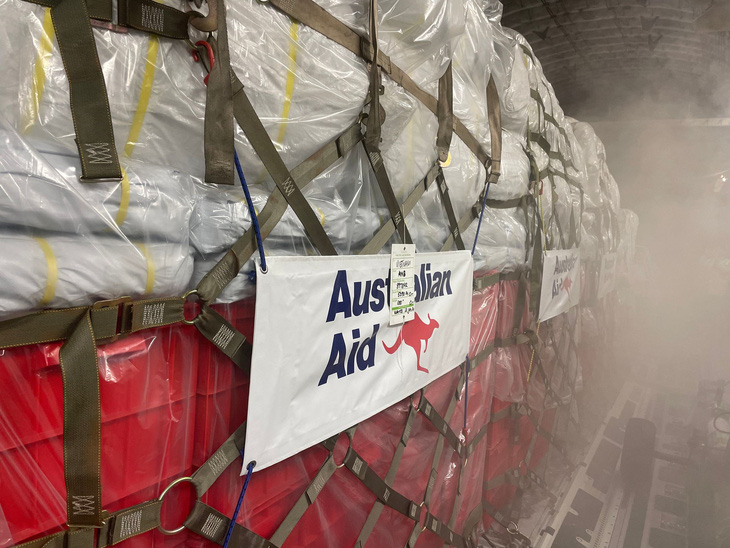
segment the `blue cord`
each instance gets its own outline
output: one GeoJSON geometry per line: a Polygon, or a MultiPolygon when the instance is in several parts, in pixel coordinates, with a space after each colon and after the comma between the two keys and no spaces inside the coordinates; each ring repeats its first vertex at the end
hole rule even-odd
{"type": "Polygon", "coordinates": [[[484,212],[489,191],[491,183],[492,182],[488,182],[487,185],[481,209],[479,220],[475,237],[471,254],[474,255],[475,251],[482,222],[484,212]]]}
{"type": "MultiPolygon", "coordinates": [[[[230,522],[223,545],[223,548],[227,548],[239,513],[242,505],[243,500],[249,484],[253,469],[256,463],[253,461],[248,464],[246,477],[233,515],[230,522]]],[[[241,451],[241,456],[243,459],[243,448],[241,451]]]]}
{"type": "Polygon", "coordinates": [[[470,364],[469,357],[467,354],[466,358],[465,381],[465,386],[464,409],[464,435],[466,435],[467,423],[468,398],[468,390],[469,376],[470,364]]]}
{"type": "Polygon", "coordinates": [[[261,262],[261,268],[265,273],[267,269],[263,245],[260,228],[253,203],[242,168],[237,152],[234,150],[234,155],[235,165],[238,173],[239,179],[245,195],[254,229],[261,262]]]}

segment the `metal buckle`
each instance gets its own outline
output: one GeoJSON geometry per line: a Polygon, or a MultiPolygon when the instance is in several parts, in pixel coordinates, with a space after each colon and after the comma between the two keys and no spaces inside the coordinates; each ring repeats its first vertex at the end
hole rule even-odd
{"type": "Polygon", "coordinates": [[[92,306],[92,310],[99,310],[107,308],[112,308],[122,306],[118,312],[115,333],[111,338],[105,338],[104,340],[108,342],[114,342],[119,338],[128,317],[128,307],[124,305],[132,304],[133,300],[130,296],[124,296],[119,298],[99,301],[95,302],[92,306]]]}
{"type": "Polygon", "coordinates": [[[189,320],[187,318],[183,317],[182,323],[186,325],[193,325],[202,312],[203,303],[198,293],[197,289],[193,289],[184,294],[182,298],[185,302],[189,302],[189,297],[197,297],[197,299],[200,303],[201,309],[196,316],[189,320]]]}
{"type": "Polygon", "coordinates": [[[189,21],[191,26],[202,32],[212,32],[217,30],[217,0],[207,0],[208,8],[208,15],[204,16],[191,17],[189,21]]]}

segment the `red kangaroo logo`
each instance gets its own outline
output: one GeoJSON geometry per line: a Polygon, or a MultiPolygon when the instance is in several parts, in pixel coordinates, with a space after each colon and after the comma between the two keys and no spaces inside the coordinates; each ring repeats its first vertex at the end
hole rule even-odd
{"type": "Polygon", "coordinates": [[[429,323],[423,322],[416,312],[414,320],[405,323],[402,328],[394,345],[390,348],[383,341],[383,345],[388,354],[396,353],[402,342],[411,347],[415,351],[417,359],[417,370],[428,373],[428,369],[420,366],[420,358],[422,342],[426,342],[423,351],[425,353],[428,345],[428,341],[431,337],[435,329],[439,327],[438,321],[430,318],[430,314],[428,315],[429,323]]]}

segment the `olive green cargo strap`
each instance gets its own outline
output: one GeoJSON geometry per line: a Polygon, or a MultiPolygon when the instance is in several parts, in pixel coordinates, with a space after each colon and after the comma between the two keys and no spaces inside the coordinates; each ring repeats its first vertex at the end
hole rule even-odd
{"type": "Polygon", "coordinates": [[[101,411],[97,352],[89,309],[88,308],[60,350],[59,360],[62,374],[63,394],[63,445],[68,525],[72,527],[100,527],[103,520],[101,505],[101,411]]]}
{"type": "MultiPolygon", "coordinates": [[[[409,440],[413,424],[418,412],[411,401],[409,408],[408,414],[401,437],[397,446],[384,480],[385,484],[389,487],[393,485],[405,449],[409,440]]],[[[380,500],[376,500],[361,531],[355,544],[355,548],[364,548],[370,535],[374,529],[377,522],[385,506],[380,500]]]]}
{"type": "Polygon", "coordinates": [[[330,453],[318,472],[307,488],[284,519],[270,539],[270,543],[277,547],[281,547],[294,529],[308,508],[314,503],[324,487],[329,480],[334,474],[337,469],[334,459],[334,455],[330,453]]]}
{"type": "Polygon", "coordinates": [[[57,41],[69,84],[70,106],[82,170],[81,182],[95,182],[118,181],[122,178],[115,141],[105,82],[98,56],[90,19],[112,22],[115,26],[139,30],[175,39],[188,39],[188,21],[201,16],[198,12],[184,12],[151,0],[120,0],[115,14],[112,0],[25,0],[32,3],[50,8],[57,41]]]}
{"type": "Polygon", "coordinates": [[[311,207],[302,193],[298,185],[281,158],[272,141],[246,94],[243,85],[236,75],[231,71],[230,75],[233,80],[233,110],[236,120],[274,181],[279,191],[298,217],[311,241],[322,255],[336,255],[335,249],[311,207]]]}
{"type": "Polygon", "coordinates": [[[246,337],[242,334],[217,312],[208,306],[203,306],[200,313],[191,321],[199,331],[205,337],[227,356],[240,368],[246,372],[250,372],[252,348],[246,337]]]}
{"type": "Polygon", "coordinates": [[[51,9],[51,15],[60,52],[69,84],[70,104],[82,170],[81,181],[88,182],[118,181],[123,178],[117,155],[105,82],[98,56],[88,11],[84,0],[60,0],[51,9]]]}
{"type": "MultiPolygon", "coordinates": [[[[435,486],[438,473],[438,469],[443,451],[445,438],[442,432],[437,430],[440,434],[437,440],[431,466],[431,470],[425,492],[423,501],[419,507],[419,515],[421,511],[427,511],[426,524],[424,528],[419,525],[419,516],[413,517],[416,522],[406,545],[409,548],[414,548],[421,533],[425,530],[434,527],[441,528],[440,521],[438,525],[433,524],[433,520],[439,521],[428,511],[435,486]]],[[[458,383],[447,409],[443,417],[443,421],[448,424],[454,412],[464,384],[465,374],[465,368],[463,368],[458,383]]],[[[422,389],[419,404],[426,398],[422,397],[426,390],[422,389]]]]}
{"type": "MultiPolygon", "coordinates": [[[[312,0],[269,0],[267,3],[294,19],[310,27],[358,56],[368,56],[372,49],[367,39],[363,38],[328,12],[319,6],[312,0]]],[[[438,116],[438,100],[418,86],[403,70],[396,66],[386,54],[378,52],[377,63],[389,77],[424,104],[434,115],[438,116]]],[[[454,131],[481,163],[488,167],[491,158],[483,149],[477,139],[473,136],[459,119],[454,117],[454,131]]],[[[365,61],[373,61],[366,57],[365,61]]]]}
{"type": "Polygon", "coordinates": [[[497,184],[501,171],[502,137],[501,106],[500,101],[493,75],[491,75],[486,90],[489,126],[491,139],[491,159],[488,182],[492,184],[497,184]]]}
{"type": "MultiPolygon", "coordinates": [[[[368,159],[374,173],[391,218],[395,230],[401,237],[403,243],[412,244],[413,242],[405,221],[406,215],[396,197],[384,164],[381,152],[378,148],[372,149],[368,144],[363,142],[368,159]]],[[[368,127],[370,127],[372,121],[372,117],[368,117],[368,127]]]]}
{"type": "MultiPolygon", "coordinates": [[[[160,514],[164,495],[170,487],[183,481],[191,482],[195,487],[198,500],[202,497],[227,467],[239,458],[245,440],[246,424],[245,421],[190,478],[179,478],[164,490],[159,498],[144,502],[109,514],[105,513],[100,527],[93,528],[89,527],[73,528],[19,544],[16,548],[105,548],[160,527],[160,514]]],[[[210,524],[205,530],[210,530],[210,524]]]]}
{"type": "MultiPolygon", "coordinates": [[[[462,215],[457,224],[459,230],[462,234],[480,214],[487,189],[487,184],[497,184],[500,175],[501,165],[502,131],[501,120],[501,109],[494,79],[490,76],[486,92],[491,141],[491,158],[488,162],[488,171],[487,180],[478,201],[462,215]]],[[[447,251],[451,249],[455,242],[454,236],[452,232],[439,251],[447,251]]],[[[455,124],[460,123],[455,117],[455,124]]]]}
{"type": "MultiPolygon", "coordinates": [[[[189,39],[188,27],[192,19],[203,17],[200,13],[193,11],[185,12],[151,0],[87,0],[86,5],[89,19],[111,23],[116,27],[127,28],[141,31],[173,39],[189,39]],[[116,18],[113,10],[116,3],[116,18]]],[[[24,0],[28,2],[50,8],[56,8],[63,0],[24,0]]]]}
{"type": "Polygon", "coordinates": [[[383,160],[380,148],[382,115],[384,114],[380,105],[381,81],[381,71],[378,65],[379,53],[377,34],[377,0],[369,0],[369,42],[363,41],[362,47],[368,49],[362,52],[362,56],[369,61],[369,89],[370,109],[367,118],[367,128],[363,142],[367,157],[373,171],[390,216],[403,243],[408,244],[413,244],[411,236],[405,221],[405,217],[394,191],[383,160]]]}
{"type": "MultiPolygon", "coordinates": [[[[407,217],[422,196],[437,177],[439,172],[439,168],[438,163],[435,163],[423,179],[414,188],[400,207],[403,218],[407,217]]],[[[376,233],[373,237],[359,253],[363,255],[376,253],[382,249],[396,231],[396,225],[393,219],[389,219],[376,233]]]]}
{"type": "Polygon", "coordinates": [[[475,278],[473,284],[473,291],[478,291],[497,284],[503,281],[515,281],[520,279],[523,275],[522,271],[514,271],[516,272],[504,273],[496,273],[486,276],[475,278]]]}
{"type": "Polygon", "coordinates": [[[471,546],[476,546],[474,536],[474,532],[476,527],[480,522],[482,518],[482,500],[474,507],[465,520],[463,528],[463,536],[467,541],[472,543],[471,546]]]}
{"type": "MultiPolygon", "coordinates": [[[[185,528],[218,545],[223,545],[231,522],[230,518],[217,510],[198,500],[195,504],[191,513],[184,524],[185,528]]],[[[229,542],[231,546],[239,546],[249,548],[277,548],[275,545],[252,531],[236,523],[233,528],[229,542]]]]}
{"type": "Polygon", "coordinates": [[[126,298],[98,302],[95,306],[42,311],[0,322],[0,349],[65,340],[72,336],[75,328],[88,312],[96,342],[108,342],[120,336],[130,334],[140,330],[168,325],[180,322],[184,319],[183,308],[185,300],[181,297],[170,298],[152,299],[136,301],[126,298]]]}
{"type": "MultiPolygon", "coordinates": [[[[255,252],[257,247],[254,231],[252,226],[236,242],[222,259],[205,275],[196,288],[198,294],[204,303],[214,302],[227,285],[236,277],[243,266],[255,252]]],[[[290,172],[297,189],[303,189],[315,178],[354,148],[363,139],[359,124],[355,124],[334,140],[317,151],[290,172]]],[[[258,216],[262,238],[266,238],[286,212],[288,205],[281,191],[277,188],[271,194],[266,204],[258,216]]]]}
{"type": "Polygon", "coordinates": [[[452,139],[454,128],[453,99],[453,79],[452,62],[450,61],[446,70],[439,80],[438,89],[437,118],[438,118],[437,145],[438,159],[443,164],[449,161],[449,151],[452,139]]]}
{"type": "Polygon", "coordinates": [[[206,94],[204,129],[205,183],[212,184],[234,185],[234,128],[233,85],[231,79],[230,57],[227,30],[225,0],[216,0],[217,38],[208,40],[215,53],[215,61],[209,69],[206,94]]]}
{"type": "Polygon", "coordinates": [[[438,413],[424,395],[422,395],[419,402],[418,409],[429,421],[433,426],[445,439],[456,453],[461,456],[464,446],[461,442],[458,435],[452,430],[447,420],[438,413]]]}
{"type": "Polygon", "coordinates": [[[465,248],[459,226],[450,196],[448,187],[443,173],[441,169],[439,169],[438,180],[437,186],[440,192],[441,200],[447,215],[447,219],[449,223],[451,236],[458,250],[464,250],[465,248]]]}

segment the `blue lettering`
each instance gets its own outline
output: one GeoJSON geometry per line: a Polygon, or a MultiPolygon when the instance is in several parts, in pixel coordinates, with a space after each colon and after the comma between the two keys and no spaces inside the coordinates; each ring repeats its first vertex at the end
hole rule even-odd
{"type": "Polygon", "coordinates": [[[335,280],[326,322],[332,322],[338,313],[343,313],[345,318],[351,317],[351,299],[349,289],[347,283],[347,275],[345,270],[338,270],[335,280]]]}
{"type": "Polygon", "coordinates": [[[357,365],[359,370],[363,371],[369,367],[374,366],[376,336],[380,326],[374,324],[372,336],[364,340],[359,349],[357,355],[357,365]],[[366,350],[368,351],[367,359],[364,355],[366,350]]]}
{"type": "Polygon", "coordinates": [[[336,374],[338,379],[345,377],[345,361],[346,351],[344,339],[342,333],[337,333],[334,337],[330,356],[326,367],[318,384],[320,386],[326,383],[331,375],[336,374]]]}
{"type": "Polygon", "coordinates": [[[383,288],[385,285],[385,280],[381,279],[377,279],[373,281],[372,288],[372,296],[374,300],[370,302],[370,307],[373,312],[378,312],[384,308],[385,302],[385,296],[383,292],[383,288]]]}
{"type": "Polygon", "coordinates": [[[353,315],[358,316],[369,312],[369,299],[371,285],[371,281],[369,279],[365,285],[365,291],[362,290],[362,282],[354,282],[354,288],[353,315]]]}

